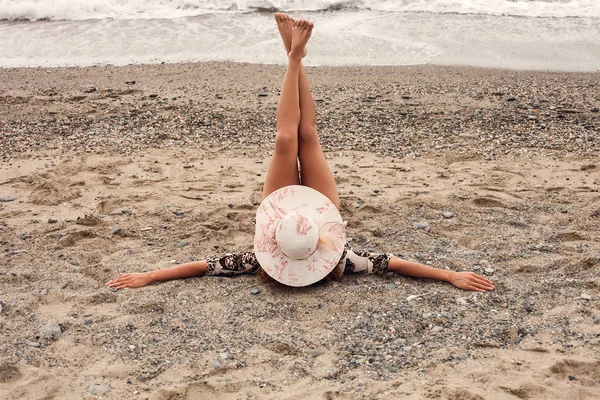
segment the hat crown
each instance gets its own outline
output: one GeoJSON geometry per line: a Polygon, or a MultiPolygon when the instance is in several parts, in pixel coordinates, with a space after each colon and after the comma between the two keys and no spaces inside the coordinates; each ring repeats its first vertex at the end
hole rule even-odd
{"type": "Polygon", "coordinates": [[[319,239],[319,229],[317,223],[306,214],[301,212],[293,211],[285,215],[281,220],[276,230],[275,238],[282,252],[288,257],[292,259],[299,260],[305,259],[315,252],[319,239]]]}

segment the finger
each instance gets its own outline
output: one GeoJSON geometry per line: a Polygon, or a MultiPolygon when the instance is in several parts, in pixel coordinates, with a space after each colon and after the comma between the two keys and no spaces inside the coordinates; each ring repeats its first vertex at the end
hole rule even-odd
{"type": "Polygon", "coordinates": [[[108,286],[113,286],[118,284],[124,281],[121,277],[114,279],[107,283],[108,286]]]}
{"type": "Polygon", "coordinates": [[[481,280],[487,282],[485,283],[493,284],[493,282],[485,277],[480,275],[477,275],[477,277],[481,280]]]}
{"type": "Polygon", "coordinates": [[[488,286],[484,284],[478,283],[474,283],[473,286],[483,291],[485,291],[490,290],[489,286],[488,286]]]}
{"type": "Polygon", "coordinates": [[[494,284],[487,280],[480,280],[482,279],[478,280],[477,279],[476,283],[490,289],[494,288],[494,284]]]}

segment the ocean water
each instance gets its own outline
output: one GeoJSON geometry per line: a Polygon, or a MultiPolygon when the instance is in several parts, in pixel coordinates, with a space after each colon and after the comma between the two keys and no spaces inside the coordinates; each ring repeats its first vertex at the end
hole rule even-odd
{"type": "Polygon", "coordinates": [[[290,12],[293,16],[313,20],[315,26],[306,63],[310,65],[389,65],[442,64],[525,69],[580,71],[600,71],[600,0],[269,0],[0,0],[0,67],[33,66],[87,66],[92,65],[227,60],[256,63],[284,63],[286,59],[272,14],[277,10],[290,12]]]}

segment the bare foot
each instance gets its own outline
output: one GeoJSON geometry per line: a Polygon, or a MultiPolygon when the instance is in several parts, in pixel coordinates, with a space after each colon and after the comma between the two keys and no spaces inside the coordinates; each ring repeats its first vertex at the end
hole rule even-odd
{"type": "MultiPolygon", "coordinates": [[[[292,32],[295,20],[285,13],[276,13],[275,16],[280,34],[285,47],[286,53],[288,57],[291,50],[292,44],[292,32]]],[[[305,57],[307,52],[305,47],[303,54],[303,57],[305,57]]]]}
{"type": "Polygon", "coordinates": [[[275,17],[279,31],[285,47],[286,54],[290,54],[292,43],[292,29],[294,24],[292,18],[290,18],[288,14],[284,13],[275,13],[275,17]]]}
{"type": "Polygon", "coordinates": [[[295,20],[294,25],[292,29],[292,44],[291,49],[289,53],[289,60],[301,60],[305,52],[305,48],[307,43],[310,38],[314,25],[312,22],[305,20],[295,20]]]}

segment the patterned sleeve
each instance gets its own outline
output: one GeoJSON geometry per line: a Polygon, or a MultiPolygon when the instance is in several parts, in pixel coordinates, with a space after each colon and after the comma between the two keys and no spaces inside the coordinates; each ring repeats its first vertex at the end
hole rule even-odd
{"type": "Polygon", "coordinates": [[[245,273],[256,274],[260,266],[253,251],[247,251],[249,252],[233,253],[229,253],[222,256],[214,256],[206,259],[207,265],[207,270],[205,275],[236,275],[245,273]]]}
{"type": "Polygon", "coordinates": [[[346,251],[344,267],[344,273],[354,272],[381,275],[387,271],[388,267],[388,262],[393,255],[389,253],[379,254],[373,254],[367,251],[358,251],[356,252],[349,248],[346,251]]]}

